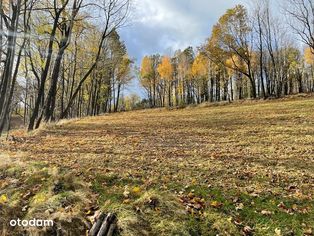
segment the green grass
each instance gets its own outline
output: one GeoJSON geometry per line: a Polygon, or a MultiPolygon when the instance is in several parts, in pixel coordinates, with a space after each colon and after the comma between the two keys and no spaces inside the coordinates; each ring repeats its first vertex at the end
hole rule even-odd
{"type": "Polygon", "coordinates": [[[300,98],[258,102],[253,101],[220,106],[206,106],[175,110],[159,109],[122,113],[70,121],[48,126],[40,131],[26,137],[27,142],[9,143],[2,148],[15,160],[9,165],[0,167],[6,170],[3,182],[17,178],[21,184],[18,188],[12,189],[6,184],[3,191],[18,201],[18,193],[24,194],[29,189],[34,189],[34,194],[20,204],[29,204],[37,194],[45,193],[55,201],[28,209],[27,214],[54,206],[53,217],[62,225],[64,215],[77,219],[87,219],[98,207],[104,211],[113,211],[118,214],[120,235],[237,235],[250,234],[263,236],[284,235],[310,235],[314,228],[314,203],[313,199],[314,165],[313,154],[314,132],[314,98],[300,98]],[[190,209],[202,200],[201,209],[190,209]],[[58,191],[52,191],[58,182],[58,191]],[[151,202],[156,202],[156,206],[152,206],[151,202]]]}

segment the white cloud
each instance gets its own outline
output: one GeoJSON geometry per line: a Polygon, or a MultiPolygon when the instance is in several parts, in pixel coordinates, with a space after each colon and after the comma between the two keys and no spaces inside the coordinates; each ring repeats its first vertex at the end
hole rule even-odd
{"type": "MultiPolygon", "coordinates": [[[[122,38],[126,43],[130,56],[135,59],[138,65],[139,65],[143,56],[157,53],[162,54],[172,54],[178,49],[184,49],[189,46],[197,46],[204,42],[210,34],[212,26],[227,9],[239,4],[241,0],[134,0],[134,5],[130,26],[122,28],[120,32],[122,38]]],[[[135,82],[129,89],[128,93],[135,92],[141,94],[141,91],[135,82]]]]}
{"type": "Polygon", "coordinates": [[[134,4],[133,14],[131,26],[122,29],[122,38],[125,40],[131,55],[139,60],[144,54],[159,53],[164,53],[168,52],[170,47],[172,52],[180,48],[183,49],[188,46],[196,46],[203,42],[209,36],[212,26],[225,11],[228,8],[232,7],[240,2],[232,0],[154,0],[137,0],[134,4]]]}

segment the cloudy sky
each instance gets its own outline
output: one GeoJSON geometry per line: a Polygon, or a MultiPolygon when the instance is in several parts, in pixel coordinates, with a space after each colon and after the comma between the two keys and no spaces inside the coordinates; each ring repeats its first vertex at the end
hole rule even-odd
{"type": "MultiPolygon", "coordinates": [[[[125,27],[120,29],[120,33],[127,46],[130,56],[136,60],[136,64],[139,65],[143,56],[156,53],[165,54],[171,54],[178,49],[183,49],[189,46],[199,46],[210,34],[211,28],[224,13],[226,9],[234,7],[237,4],[246,2],[249,0],[135,0],[134,6],[132,10],[131,22],[125,27]]],[[[130,87],[130,91],[137,87],[136,84],[130,87]]]]}
{"type": "Polygon", "coordinates": [[[164,53],[168,54],[179,48],[183,49],[189,45],[196,46],[202,43],[210,34],[212,25],[216,23],[220,16],[228,9],[240,3],[245,4],[240,0],[135,0],[134,7],[132,11],[131,22],[125,27],[120,30],[121,36],[128,48],[129,53],[132,57],[136,58],[139,63],[144,55],[156,53],[164,53]]]}

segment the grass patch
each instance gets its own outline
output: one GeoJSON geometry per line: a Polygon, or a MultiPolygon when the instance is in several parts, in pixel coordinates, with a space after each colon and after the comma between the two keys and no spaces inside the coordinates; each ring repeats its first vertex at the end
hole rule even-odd
{"type": "MultiPolygon", "coordinates": [[[[5,206],[7,214],[20,211],[24,206],[28,206],[21,216],[36,214],[46,214],[57,219],[60,227],[70,227],[65,223],[66,219],[74,219],[76,229],[81,225],[86,228],[84,221],[98,208],[107,211],[117,212],[122,235],[241,235],[246,234],[261,235],[312,235],[314,230],[313,198],[314,166],[312,148],[314,141],[313,111],[314,101],[312,97],[267,101],[248,101],[222,106],[214,106],[190,107],[186,109],[159,109],[113,114],[61,123],[57,125],[50,124],[16,142],[3,143],[1,151],[10,153],[0,158],[0,178],[1,194],[5,194],[11,203],[5,206]],[[19,157],[23,160],[19,162],[10,157],[19,157]]],[[[72,228],[72,235],[80,235],[72,228]]]]}

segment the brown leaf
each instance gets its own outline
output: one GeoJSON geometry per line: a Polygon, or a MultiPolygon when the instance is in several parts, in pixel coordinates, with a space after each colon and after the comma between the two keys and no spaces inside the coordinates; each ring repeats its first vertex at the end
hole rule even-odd
{"type": "Polygon", "coordinates": [[[273,214],[273,212],[267,210],[263,210],[262,209],[261,214],[264,215],[268,216],[273,214]]]}
{"type": "Polygon", "coordinates": [[[210,207],[211,206],[215,208],[220,208],[223,204],[217,201],[213,201],[210,203],[210,207]]]}
{"type": "Polygon", "coordinates": [[[243,229],[243,233],[247,236],[253,235],[253,229],[249,226],[245,226],[243,229]]]}

